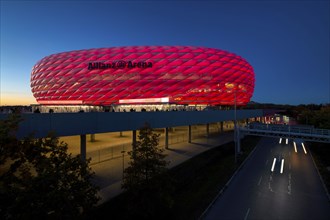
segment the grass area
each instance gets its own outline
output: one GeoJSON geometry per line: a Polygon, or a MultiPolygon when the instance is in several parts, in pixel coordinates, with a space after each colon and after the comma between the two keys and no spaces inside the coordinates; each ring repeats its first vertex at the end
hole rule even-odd
{"type": "Polygon", "coordinates": [[[330,159],[329,161],[330,155],[330,144],[328,143],[318,143],[314,142],[309,144],[309,148],[312,153],[314,159],[319,171],[326,186],[329,193],[330,193],[330,159]]]}
{"type": "MultiPolygon", "coordinates": [[[[235,164],[234,155],[234,143],[232,142],[212,149],[200,154],[169,170],[169,174],[174,181],[172,182],[174,191],[172,192],[173,206],[167,210],[161,213],[157,213],[157,219],[197,219],[203,212],[231,177],[240,164],[248,155],[257,144],[260,139],[259,137],[248,136],[242,140],[241,144],[242,154],[239,159],[237,164],[235,164]]],[[[127,204],[130,199],[130,194],[125,192],[100,206],[86,218],[101,219],[129,219],[130,214],[130,210],[127,204]]],[[[165,182],[164,184],[169,184],[165,182]]]]}

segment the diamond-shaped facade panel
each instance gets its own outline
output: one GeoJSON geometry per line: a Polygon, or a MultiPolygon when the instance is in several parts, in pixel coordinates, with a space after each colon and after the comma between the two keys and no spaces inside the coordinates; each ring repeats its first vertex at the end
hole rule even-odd
{"type": "Polygon", "coordinates": [[[55,54],[45,57],[34,66],[31,75],[31,86],[33,94],[39,104],[76,104],[95,105],[161,103],[225,105],[234,105],[236,96],[236,105],[244,105],[248,103],[253,94],[255,81],[253,67],[241,57],[229,52],[217,49],[203,47],[181,46],[126,46],[72,51],[55,54]]]}

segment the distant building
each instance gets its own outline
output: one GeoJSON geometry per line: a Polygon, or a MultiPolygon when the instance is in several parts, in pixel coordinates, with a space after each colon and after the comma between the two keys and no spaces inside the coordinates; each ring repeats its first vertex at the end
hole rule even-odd
{"type": "Polygon", "coordinates": [[[31,86],[33,94],[39,104],[51,106],[56,113],[56,106],[74,106],[77,110],[87,106],[91,107],[107,106],[111,108],[125,107],[130,108],[139,106],[148,110],[148,106],[161,110],[166,106],[202,106],[233,105],[246,105],[250,100],[253,94],[255,81],[253,68],[246,60],[232,53],[217,49],[203,47],[183,46],[126,46],[72,51],[55,54],[45,57],[34,66],[31,75],[31,86]]]}

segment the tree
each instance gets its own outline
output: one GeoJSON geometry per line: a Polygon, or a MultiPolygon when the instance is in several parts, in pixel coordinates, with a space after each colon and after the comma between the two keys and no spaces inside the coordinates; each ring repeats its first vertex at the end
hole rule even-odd
{"type": "Polygon", "coordinates": [[[316,128],[325,129],[330,129],[330,105],[322,107],[321,106],[320,110],[314,110],[306,109],[302,110],[299,116],[299,120],[298,121],[302,124],[307,124],[315,126],[316,128]]]}
{"type": "Polygon", "coordinates": [[[139,186],[147,183],[153,178],[158,175],[164,173],[167,169],[167,165],[170,163],[165,160],[166,155],[163,154],[163,149],[158,148],[159,134],[153,133],[151,128],[146,124],[140,131],[138,136],[138,140],[132,151],[127,153],[131,156],[131,160],[129,163],[130,166],[125,169],[124,174],[124,178],[122,187],[127,190],[134,189],[139,186]]]}
{"type": "Polygon", "coordinates": [[[171,207],[173,202],[171,196],[172,188],[171,179],[168,174],[168,167],[169,162],[165,160],[166,155],[163,154],[163,149],[158,148],[159,138],[159,134],[154,134],[148,123],[139,131],[138,140],[130,153],[129,151],[130,159],[129,166],[124,171],[124,176],[122,186],[122,188],[127,190],[130,194],[130,203],[128,206],[132,216],[138,217],[145,219],[151,219],[158,216],[159,218],[159,212],[171,207]]]}
{"type": "Polygon", "coordinates": [[[91,209],[99,199],[96,194],[98,189],[89,182],[94,174],[88,166],[89,160],[85,162],[81,160],[79,155],[73,156],[67,153],[67,144],[59,142],[58,138],[52,136],[36,139],[31,136],[27,137],[22,140],[17,140],[15,136],[15,132],[21,119],[18,114],[12,114],[9,118],[0,122],[0,201],[1,205],[0,214],[6,219],[26,219],[39,218],[44,219],[75,218],[91,209]]]}

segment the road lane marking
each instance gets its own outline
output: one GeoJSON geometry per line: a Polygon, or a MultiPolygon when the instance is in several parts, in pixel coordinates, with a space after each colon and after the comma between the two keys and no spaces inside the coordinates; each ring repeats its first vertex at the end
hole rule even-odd
{"type": "Polygon", "coordinates": [[[273,172],[275,167],[276,159],[277,158],[274,158],[271,170],[271,172],[273,172]]]}
{"type": "Polygon", "coordinates": [[[294,147],[296,154],[297,152],[296,143],[294,142],[293,141],[294,145],[294,147]]]}
{"type": "Polygon", "coordinates": [[[282,141],[282,138],[280,138],[279,143],[280,145],[282,141]]]}
{"type": "Polygon", "coordinates": [[[282,175],[283,171],[284,163],[284,159],[282,159],[281,166],[281,170],[280,172],[282,175]]]}
{"type": "Polygon", "coordinates": [[[250,210],[250,209],[249,207],[244,218],[244,220],[247,220],[250,210]]]}
{"type": "Polygon", "coordinates": [[[271,173],[269,180],[269,189],[272,193],[273,191],[271,185],[272,179],[272,175],[271,173]]]}
{"type": "Polygon", "coordinates": [[[286,139],[286,144],[288,144],[288,139],[286,139]]]}
{"type": "Polygon", "coordinates": [[[306,155],[307,153],[303,142],[302,145],[303,149],[305,153],[306,155]]]}
{"type": "Polygon", "coordinates": [[[291,151],[289,151],[289,158],[291,155],[291,151]]]}
{"type": "Polygon", "coordinates": [[[258,185],[260,185],[262,180],[262,175],[259,180],[258,185]]]}
{"type": "Polygon", "coordinates": [[[289,176],[288,185],[288,194],[291,195],[291,189],[292,191],[291,182],[291,173],[289,173],[288,178],[289,176]]]}
{"type": "Polygon", "coordinates": [[[271,186],[271,182],[269,182],[269,190],[270,192],[274,192],[271,186]]]}

